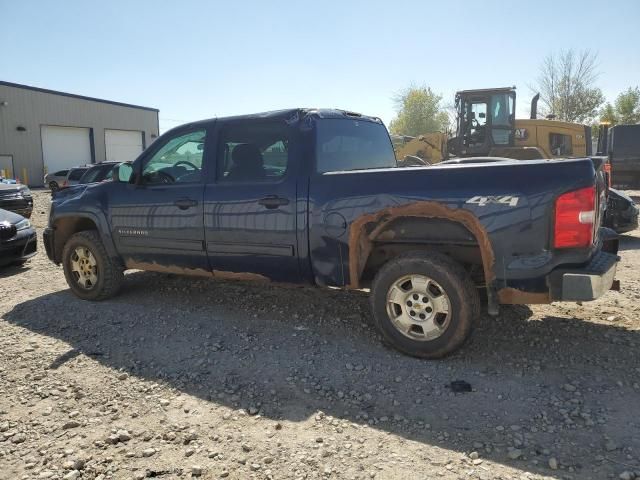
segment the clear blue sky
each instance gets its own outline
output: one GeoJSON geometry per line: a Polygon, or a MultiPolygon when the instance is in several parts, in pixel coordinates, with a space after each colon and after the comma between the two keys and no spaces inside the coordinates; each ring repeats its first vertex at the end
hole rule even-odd
{"type": "Polygon", "coordinates": [[[159,108],[161,130],[195,119],[297,106],[345,108],[379,116],[388,123],[394,115],[393,94],[412,83],[429,85],[450,103],[457,89],[518,85],[518,114],[526,116],[531,93],[528,86],[532,84],[543,56],[559,48],[590,49],[599,52],[599,85],[609,100],[629,86],[640,85],[640,1],[538,1],[534,2],[464,1],[455,2],[397,1],[232,1],[225,2],[189,1],[29,1],[0,0],[0,79],[8,81],[159,108]]]}

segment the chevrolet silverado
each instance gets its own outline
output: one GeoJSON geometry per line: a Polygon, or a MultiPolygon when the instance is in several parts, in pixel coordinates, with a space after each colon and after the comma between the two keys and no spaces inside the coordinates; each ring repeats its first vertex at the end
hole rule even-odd
{"type": "Polygon", "coordinates": [[[485,162],[399,168],[388,133],[380,119],[341,110],[295,109],[200,121],[180,126],[162,135],[132,163],[114,168],[113,181],[78,187],[55,195],[44,240],[49,259],[62,266],[71,291],[84,300],[101,300],[113,296],[121,286],[126,268],[234,279],[296,283],[369,290],[374,322],[386,341],[406,354],[427,358],[441,357],[461,347],[482,307],[497,315],[500,304],[525,304],[593,300],[612,288],[618,259],[616,234],[600,226],[607,199],[598,161],[590,159],[485,162]]]}

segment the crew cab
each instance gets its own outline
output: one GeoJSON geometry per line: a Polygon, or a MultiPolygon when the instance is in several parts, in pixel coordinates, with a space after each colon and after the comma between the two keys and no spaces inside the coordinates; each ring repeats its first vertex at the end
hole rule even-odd
{"type": "Polygon", "coordinates": [[[62,266],[71,291],[84,300],[102,300],[113,296],[121,286],[126,268],[245,280],[257,280],[370,290],[373,319],[385,339],[401,352],[420,357],[436,359],[461,347],[481,309],[481,296],[485,297],[488,312],[497,315],[500,304],[523,304],[594,300],[612,287],[618,260],[616,233],[600,227],[605,201],[600,165],[590,159],[488,162],[398,168],[388,133],[380,119],[339,110],[294,109],[201,121],[180,126],[162,135],[131,164],[123,164],[114,169],[114,181],[78,187],[53,199],[44,241],[49,259],[62,266]]]}

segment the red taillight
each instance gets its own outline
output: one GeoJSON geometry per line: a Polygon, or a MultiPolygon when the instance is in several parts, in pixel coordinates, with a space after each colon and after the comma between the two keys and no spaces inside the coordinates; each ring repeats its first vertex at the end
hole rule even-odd
{"type": "Polygon", "coordinates": [[[554,248],[570,248],[587,247],[593,242],[594,228],[596,213],[595,209],[596,197],[596,191],[595,186],[591,186],[563,194],[556,199],[555,206],[554,248]]]}

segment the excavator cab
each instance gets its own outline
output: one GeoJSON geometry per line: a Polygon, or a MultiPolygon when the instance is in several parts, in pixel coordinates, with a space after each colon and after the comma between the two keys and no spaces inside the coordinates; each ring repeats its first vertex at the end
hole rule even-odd
{"type": "Polygon", "coordinates": [[[450,154],[461,157],[476,156],[488,156],[491,152],[514,146],[515,120],[515,102],[516,98],[515,87],[504,88],[460,91],[456,93],[455,106],[457,114],[457,135],[448,141],[448,150],[450,154]]]}

